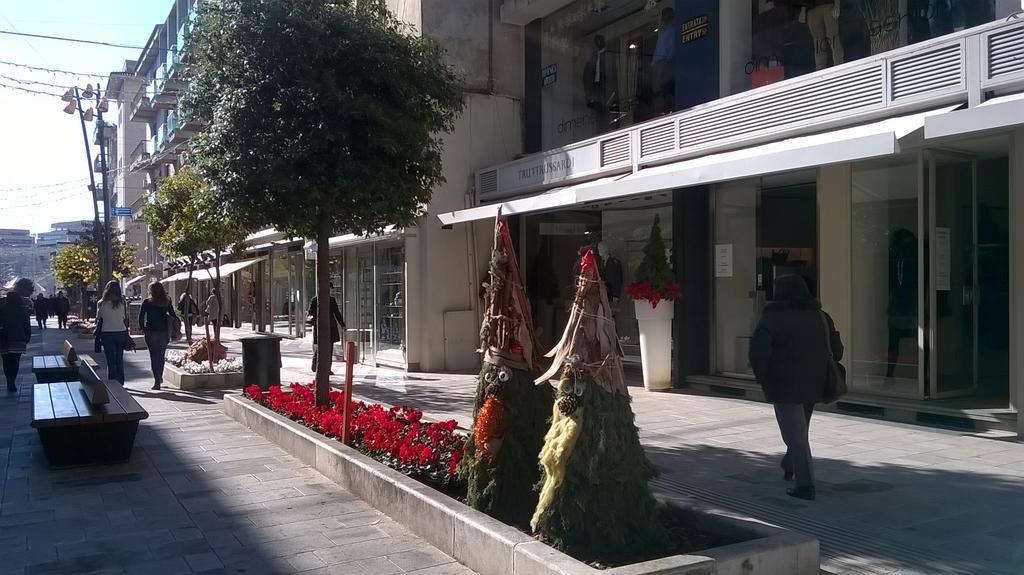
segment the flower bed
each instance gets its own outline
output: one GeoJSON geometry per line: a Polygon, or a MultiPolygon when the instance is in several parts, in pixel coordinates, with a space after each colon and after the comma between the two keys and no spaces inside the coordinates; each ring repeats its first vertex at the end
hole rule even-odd
{"type": "Polygon", "coordinates": [[[179,368],[187,374],[194,375],[217,373],[221,374],[228,373],[239,373],[243,371],[243,364],[241,358],[227,359],[223,359],[215,363],[213,371],[211,373],[208,362],[196,362],[187,358],[186,353],[179,351],[168,351],[166,355],[166,362],[179,368]]]}
{"type": "MultiPolygon", "coordinates": [[[[424,422],[422,412],[404,406],[387,408],[381,405],[352,401],[351,406],[350,436],[352,447],[402,473],[425,483],[441,487],[448,491],[461,485],[455,470],[463,457],[465,438],[455,432],[457,421],[424,422]]],[[[261,391],[258,386],[248,386],[244,392],[249,398],[310,428],[332,438],[340,438],[343,427],[343,394],[335,389],[330,392],[328,406],[316,407],[314,386],[292,383],[288,393],[278,386],[271,386],[268,392],[261,391]]]]}

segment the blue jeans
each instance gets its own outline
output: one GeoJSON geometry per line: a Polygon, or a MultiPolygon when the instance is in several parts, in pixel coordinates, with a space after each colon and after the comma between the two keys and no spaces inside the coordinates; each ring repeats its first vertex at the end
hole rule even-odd
{"type": "Polygon", "coordinates": [[[154,380],[157,385],[162,384],[162,376],[164,369],[166,351],[169,344],[169,333],[165,330],[160,331],[145,331],[145,339],[150,356],[152,372],[154,376],[154,380]]]}
{"type": "Polygon", "coordinates": [[[124,368],[124,355],[125,343],[128,336],[126,331],[118,332],[101,332],[101,340],[107,363],[108,379],[117,381],[123,385],[125,381],[124,368]]]}

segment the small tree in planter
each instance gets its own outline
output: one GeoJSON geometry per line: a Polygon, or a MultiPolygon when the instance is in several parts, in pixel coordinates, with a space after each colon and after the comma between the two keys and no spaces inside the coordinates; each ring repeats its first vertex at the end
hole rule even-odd
{"type": "Polygon", "coordinates": [[[627,286],[626,290],[629,296],[634,299],[635,315],[639,325],[642,367],[645,388],[649,390],[663,390],[671,387],[672,322],[674,314],[674,307],[671,302],[681,296],[665,253],[665,247],[661,234],[659,218],[656,214],[648,241],[643,250],[644,257],[634,276],[634,281],[627,286]]]}
{"type": "Polygon", "coordinates": [[[483,364],[477,386],[472,440],[467,442],[460,472],[468,481],[467,504],[511,525],[526,527],[537,504],[535,486],[540,478],[540,470],[537,464],[553,400],[549,386],[537,386],[532,382],[540,362],[538,347],[534,335],[529,301],[526,296],[505,218],[499,215],[495,223],[495,232],[485,299],[485,313],[480,333],[483,364]]]}
{"type": "Polygon", "coordinates": [[[657,511],[657,505],[647,483],[655,473],[641,446],[622,371],[622,356],[609,303],[592,250],[587,250],[582,257],[575,296],[566,328],[561,340],[547,356],[555,358],[552,367],[535,382],[546,385],[551,377],[560,376],[556,392],[556,403],[540,457],[543,475],[539,500],[531,525],[540,538],[552,546],[581,560],[618,564],[666,550],[669,537],[657,511]]]}

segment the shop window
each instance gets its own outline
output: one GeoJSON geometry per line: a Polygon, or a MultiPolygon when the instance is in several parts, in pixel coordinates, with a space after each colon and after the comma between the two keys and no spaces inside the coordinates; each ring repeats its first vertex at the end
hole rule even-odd
{"type": "Polygon", "coordinates": [[[817,199],[816,172],[802,172],[755,180],[748,180],[718,185],[714,192],[714,220],[715,364],[717,373],[747,376],[752,374],[748,359],[750,340],[765,304],[773,299],[774,280],[784,275],[801,275],[817,296],[817,199]]]}
{"type": "Polygon", "coordinates": [[[376,359],[404,364],[406,347],[405,300],[406,295],[404,246],[400,244],[391,246],[376,246],[377,329],[376,336],[376,359]]]}
{"type": "Polygon", "coordinates": [[[674,1],[670,0],[579,0],[543,20],[541,44],[541,112],[543,120],[543,143],[545,148],[555,147],[624,127],[673,111],[675,96],[675,53],[679,39],[676,33],[674,1]]]}
{"type": "Polygon", "coordinates": [[[623,203],[612,208],[578,210],[524,217],[525,249],[525,269],[527,292],[531,299],[536,333],[543,349],[550,349],[562,334],[568,319],[568,311],[573,298],[581,248],[590,247],[596,250],[602,276],[613,312],[617,331],[627,364],[640,362],[639,335],[632,302],[625,293],[625,289],[643,258],[643,248],[647,241],[655,216],[660,217],[663,239],[668,250],[672,244],[672,211],[668,192],[652,198],[623,203]]]}
{"type": "Polygon", "coordinates": [[[851,385],[855,391],[912,396],[918,395],[920,365],[917,340],[919,325],[919,246],[921,234],[918,223],[919,201],[919,167],[916,158],[906,160],[863,163],[854,166],[852,196],[852,340],[850,344],[851,385]]]}
{"type": "Polygon", "coordinates": [[[1014,0],[752,0],[752,58],[746,63],[747,84],[740,89],[754,88],[877,54],[1006,17],[1020,9],[1020,3],[1014,0]]]}

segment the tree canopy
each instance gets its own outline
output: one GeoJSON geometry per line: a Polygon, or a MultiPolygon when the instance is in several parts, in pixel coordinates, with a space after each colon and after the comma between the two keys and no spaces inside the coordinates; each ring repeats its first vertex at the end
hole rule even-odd
{"type": "Polygon", "coordinates": [[[421,213],[435,187],[443,181],[440,134],[451,129],[463,103],[457,74],[444,63],[442,51],[433,41],[417,36],[388,12],[383,2],[326,3],[321,0],[224,0],[204,4],[189,40],[191,59],[187,68],[192,81],[182,103],[200,117],[210,119],[209,129],[192,140],[191,162],[218,191],[231,210],[252,227],[273,226],[296,237],[318,237],[320,214],[329,215],[331,232],[372,233],[391,225],[410,226],[421,213]]]}
{"type": "MultiPolygon", "coordinates": [[[[94,241],[89,237],[78,242],[62,247],[51,259],[56,284],[67,287],[74,287],[82,285],[92,285],[97,283],[99,279],[99,261],[97,247],[94,241]]],[[[114,260],[114,275],[118,280],[134,273],[134,249],[117,239],[113,246],[114,260]]]]}

